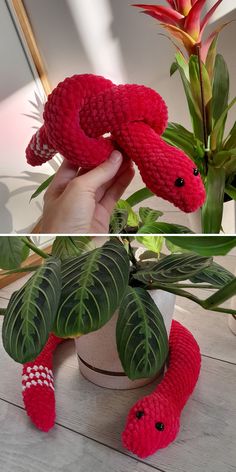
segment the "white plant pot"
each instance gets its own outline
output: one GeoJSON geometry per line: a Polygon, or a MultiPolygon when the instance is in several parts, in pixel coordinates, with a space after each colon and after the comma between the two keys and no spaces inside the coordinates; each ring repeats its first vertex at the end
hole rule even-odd
{"type": "MultiPolygon", "coordinates": [[[[103,327],[97,331],[88,334],[76,339],[75,341],[80,370],[84,377],[95,384],[105,388],[118,389],[128,389],[137,388],[146,385],[163,374],[159,371],[153,378],[143,379],[132,381],[124,373],[118,354],[116,346],[116,331],[117,313],[116,311],[110,321],[103,327]]],[[[174,311],[175,301],[175,295],[159,290],[148,291],[149,293],[160,310],[163,316],[168,335],[169,335],[172,320],[174,311]]]]}
{"type": "MultiPolygon", "coordinates": [[[[224,204],[222,224],[222,227],[225,234],[235,234],[236,232],[236,221],[235,202],[231,200],[232,201],[226,202],[224,204]]],[[[189,228],[193,231],[198,234],[202,234],[201,219],[201,209],[196,212],[188,214],[189,228]]]]}

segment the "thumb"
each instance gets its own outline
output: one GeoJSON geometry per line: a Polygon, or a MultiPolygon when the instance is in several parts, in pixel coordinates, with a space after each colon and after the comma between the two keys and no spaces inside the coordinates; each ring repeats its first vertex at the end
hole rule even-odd
{"type": "Polygon", "coordinates": [[[113,178],[114,178],[118,171],[122,163],[123,157],[119,151],[115,150],[111,154],[109,158],[100,165],[83,175],[78,177],[83,185],[91,187],[95,190],[101,186],[108,182],[113,178]]]}

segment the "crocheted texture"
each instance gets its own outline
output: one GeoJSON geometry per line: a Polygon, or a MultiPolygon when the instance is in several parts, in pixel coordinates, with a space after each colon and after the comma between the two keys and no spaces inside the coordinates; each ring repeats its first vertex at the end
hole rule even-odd
{"type": "Polygon", "coordinates": [[[52,361],[53,353],[56,348],[63,340],[52,334],[49,338],[47,343],[42,351],[35,361],[24,364],[22,375],[22,391],[24,404],[28,415],[36,426],[38,428],[43,431],[47,432],[54,426],[56,414],[55,411],[55,406],[54,383],[52,369],[52,361]]]}
{"type": "Polygon", "coordinates": [[[26,150],[27,162],[33,166],[40,165],[50,159],[58,152],[76,166],[84,168],[91,168],[97,166],[108,158],[114,148],[120,149],[126,158],[132,159],[137,165],[143,180],[147,187],[158,196],[171,202],[185,212],[194,212],[205,202],[205,189],[200,176],[196,171],[194,163],[180,150],[167,144],[161,137],[167,125],[168,115],[166,104],[159,94],[148,87],[137,85],[114,85],[111,81],[99,76],[84,74],[67,78],[56,87],[49,97],[45,106],[44,117],[44,125],[32,138],[26,150]],[[110,137],[103,137],[105,133],[110,133],[110,137]]]}
{"type": "MultiPolygon", "coordinates": [[[[125,430],[122,435],[123,445],[138,456],[143,458],[154,453],[159,449],[165,447],[174,440],[179,430],[181,412],[196,384],[200,370],[201,358],[198,345],[191,333],[178,322],[173,321],[169,340],[170,348],[169,366],[164,378],[152,394],[141,399],[131,409],[127,419],[125,430]]],[[[23,367],[22,385],[24,402],[27,413],[36,427],[47,433],[55,424],[55,400],[52,369],[52,357],[57,345],[64,341],[52,334],[42,352],[34,362],[27,363],[23,367]]]]}
{"type": "Polygon", "coordinates": [[[139,400],[132,408],[128,416],[126,426],[122,436],[123,445],[132,452],[142,458],[144,458],[169,445],[176,437],[178,433],[180,425],[180,418],[181,412],[189,397],[193,391],[199,376],[201,361],[199,346],[191,333],[177,321],[173,321],[171,329],[169,342],[170,348],[169,366],[164,378],[153,393],[139,400]]]}

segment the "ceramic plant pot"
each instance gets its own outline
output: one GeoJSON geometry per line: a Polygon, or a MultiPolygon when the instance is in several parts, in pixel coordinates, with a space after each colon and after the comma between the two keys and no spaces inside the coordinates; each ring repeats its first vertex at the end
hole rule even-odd
{"type": "MultiPolygon", "coordinates": [[[[225,234],[235,234],[236,230],[236,221],[235,202],[231,200],[232,201],[225,202],[223,212],[222,227],[225,234]]],[[[189,228],[195,233],[200,234],[202,233],[201,220],[201,209],[196,212],[188,214],[189,228]]]]}
{"type": "MultiPolygon", "coordinates": [[[[80,370],[84,377],[99,386],[114,389],[129,389],[141,387],[151,382],[158,377],[162,375],[162,372],[158,372],[154,378],[140,379],[133,381],[126,376],[123,370],[118,354],[116,346],[116,324],[118,314],[116,312],[108,323],[101,329],[83,336],[75,340],[80,370]]],[[[175,295],[159,290],[154,290],[149,293],[162,313],[167,331],[169,335],[175,304],[175,295]]]]}

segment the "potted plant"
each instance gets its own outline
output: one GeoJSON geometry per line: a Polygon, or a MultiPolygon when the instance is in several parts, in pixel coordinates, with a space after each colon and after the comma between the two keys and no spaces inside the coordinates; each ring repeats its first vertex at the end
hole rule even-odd
{"type": "Polygon", "coordinates": [[[228,113],[236,102],[236,98],[229,100],[229,89],[230,83],[227,65],[222,55],[217,53],[217,45],[220,32],[229,22],[219,26],[204,39],[204,32],[212,16],[223,0],[218,0],[206,14],[203,18],[202,13],[207,0],[185,0],[178,2],[171,0],[167,0],[169,8],[159,5],[138,4],[133,6],[141,8],[143,12],[159,21],[161,25],[170,35],[170,39],[177,49],[175,60],[171,66],[170,71],[171,76],[178,70],[182,81],[192,124],[192,131],[187,130],[179,123],[170,123],[163,137],[169,143],[182,149],[193,160],[200,171],[207,190],[207,198],[201,212],[194,218],[198,220],[193,223],[193,231],[207,233],[219,233],[222,227],[222,222],[224,203],[231,199],[236,200],[235,180],[236,168],[236,122],[229,133],[226,132],[226,124],[228,113]],[[201,229],[200,219],[202,223],[201,229]]]}
{"type": "MultiPolygon", "coordinates": [[[[107,327],[116,312],[117,318],[111,330],[107,329],[108,339],[103,338],[102,347],[106,355],[112,329],[114,357],[118,353],[123,371],[130,380],[137,383],[114,385],[118,388],[127,388],[148,382],[162,371],[168,355],[168,331],[173,311],[174,300],[169,295],[177,295],[188,298],[204,308],[223,313],[236,314],[236,310],[223,308],[220,305],[236,293],[236,277],[214,262],[210,254],[225,254],[236,245],[236,237],[220,238],[183,237],[140,237],[135,238],[113,236],[99,247],[91,248],[92,241],[86,237],[57,237],[54,241],[51,253],[47,254],[33,243],[31,238],[19,237],[0,237],[0,265],[6,273],[32,271],[33,275],[20,290],[13,293],[6,310],[0,310],[4,316],[2,335],[4,348],[15,361],[24,363],[35,359],[42,350],[51,331],[63,338],[74,337],[85,343],[91,332],[94,336],[89,349],[96,351],[96,333],[107,327]],[[41,257],[42,264],[32,267],[21,267],[21,262],[28,256],[29,248],[41,257]],[[190,291],[197,288],[216,291],[203,301],[190,291]],[[168,324],[163,322],[163,307],[166,303],[170,305],[165,314],[169,315],[168,324]],[[180,246],[185,244],[185,240],[189,240],[187,252],[181,252],[180,246]],[[163,255],[164,241],[168,249],[168,254],[163,255]],[[145,248],[141,251],[137,246],[137,242],[145,248]]],[[[111,356],[111,369],[115,358],[111,356]]],[[[92,378],[95,382],[100,383],[99,378],[92,378]]]]}

